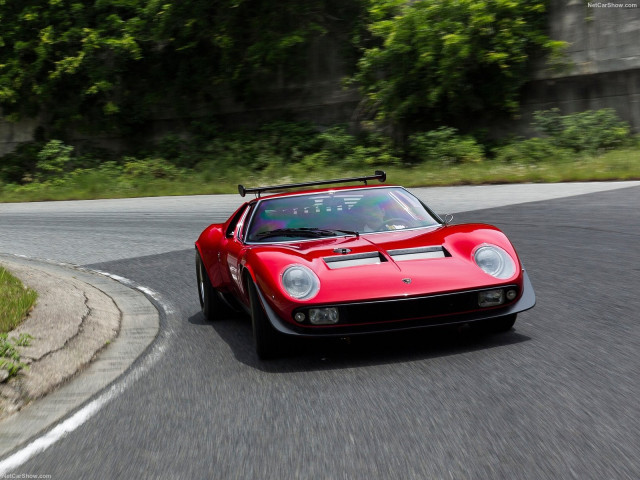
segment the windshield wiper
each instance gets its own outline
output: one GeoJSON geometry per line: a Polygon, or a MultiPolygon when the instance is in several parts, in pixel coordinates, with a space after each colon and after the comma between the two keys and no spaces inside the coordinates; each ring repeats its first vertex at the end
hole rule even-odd
{"type": "Polygon", "coordinates": [[[328,236],[336,236],[341,233],[343,234],[352,235],[359,237],[359,232],[355,231],[336,229],[327,229],[304,227],[298,228],[283,228],[257,234],[255,238],[262,239],[281,236],[284,237],[303,237],[316,238],[328,236]]]}
{"type": "Polygon", "coordinates": [[[338,229],[325,229],[324,231],[331,232],[335,232],[356,236],[354,237],[359,237],[359,232],[357,231],[348,230],[338,229]]]}

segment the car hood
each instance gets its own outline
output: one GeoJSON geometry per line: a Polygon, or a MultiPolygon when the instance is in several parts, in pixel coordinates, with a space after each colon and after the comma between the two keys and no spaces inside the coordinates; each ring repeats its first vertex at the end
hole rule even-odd
{"type": "Polygon", "coordinates": [[[301,264],[313,269],[320,281],[320,290],[314,299],[299,303],[334,303],[391,298],[411,297],[498,285],[521,283],[522,275],[519,259],[507,237],[498,229],[492,226],[479,224],[460,225],[373,234],[262,246],[253,249],[262,271],[256,272],[263,290],[275,303],[281,297],[285,303],[293,301],[283,293],[280,277],[285,268],[292,264],[301,264]],[[506,250],[514,260],[517,268],[512,278],[499,280],[482,271],[473,260],[474,249],[483,244],[495,244],[506,250]]]}

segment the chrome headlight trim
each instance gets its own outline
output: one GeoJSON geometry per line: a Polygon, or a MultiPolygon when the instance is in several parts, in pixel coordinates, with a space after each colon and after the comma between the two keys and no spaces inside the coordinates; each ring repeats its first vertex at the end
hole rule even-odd
{"type": "Polygon", "coordinates": [[[495,245],[487,244],[483,244],[475,249],[473,253],[473,258],[476,265],[489,275],[499,279],[507,279],[512,277],[516,271],[516,264],[510,255],[503,249],[495,245]]]}
{"type": "Polygon", "coordinates": [[[282,286],[285,292],[291,297],[297,300],[307,300],[315,297],[319,290],[320,286],[320,282],[317,276],[312,270],[305,266],[300,264],[293,264],[285,268],[280,277],[282,286]]]}

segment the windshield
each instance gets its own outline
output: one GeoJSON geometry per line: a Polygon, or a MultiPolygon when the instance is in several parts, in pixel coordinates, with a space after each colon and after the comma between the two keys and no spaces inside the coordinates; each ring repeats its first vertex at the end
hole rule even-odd
{"type": "Polygon", "coordinates": [[[354,234],[383,232],[434,226],[440,224],[415,197],[401,187],[376,188],[330,191],[261,200],[251,218],[246,239],[250,242],[274,242],[354,234]]]}

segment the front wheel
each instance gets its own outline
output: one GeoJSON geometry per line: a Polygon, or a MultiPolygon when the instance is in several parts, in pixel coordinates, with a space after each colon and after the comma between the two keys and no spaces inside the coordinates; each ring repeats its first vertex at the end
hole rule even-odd
{"type": "Polygon", "coordinates": [[[220,297],[218,292],[214,289],[212,285],[199,252],[196,249],[196,270],[198,293],[201,309],[206,319],[210,321],[213,321],[218,319],[227,312],[226,306],[220,297]]]}
{"type": "Polygon", "coordinates": [[[248,289],[254,341],[256,352],[259,358],[264,360],[274,358],[278,354],[279,336],[277,331],[273,328],[266,315],[260,301],[255,283],[250,278],[247,285],[248,289]]]}

